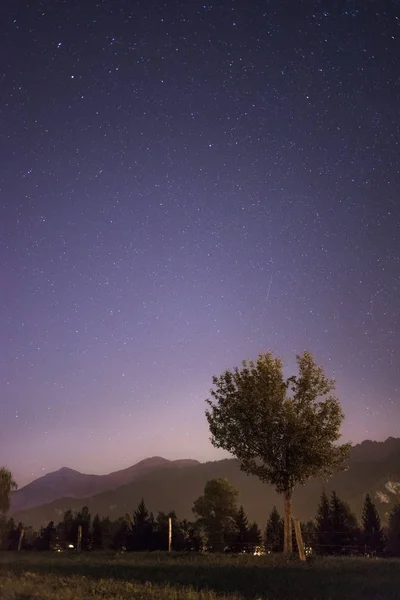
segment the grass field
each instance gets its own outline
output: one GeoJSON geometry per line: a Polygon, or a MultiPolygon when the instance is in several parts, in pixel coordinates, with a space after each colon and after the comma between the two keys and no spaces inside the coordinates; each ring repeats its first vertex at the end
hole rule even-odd
{"type": "Polygon", "coordinates": [[[317,559],[306,564],[295,561],[287,562],[280,558],[244,556],[215,556],[151,554],[129,554],[119,555],[108,553],[75,554],[25,553],[16,554],[5,552],[0,554],[0,596],[1,600],[151,600],[318,600],[400,600],[400,560],[376,559],[317,559]]]}

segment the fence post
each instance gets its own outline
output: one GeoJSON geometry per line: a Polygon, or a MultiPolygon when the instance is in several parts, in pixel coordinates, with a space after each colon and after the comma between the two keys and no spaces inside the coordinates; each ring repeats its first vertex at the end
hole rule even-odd
{"type": "Polygon", "coordinates": [[[169,525],[168,530],[168,552],[171,552],[172,548],[172,519],[173,518],[169,517],[168,524],[169,525]]]}
{"type": "Polygon", "coordinates": [[[25,531],[23,527],[20,532],[18,546],[18,553],[21,549],[25,531]]]}
{"type": "Polygon", "coordinates": [[[82,541],[82,525],[79,525],[78,528],[77,545],[77,549],[76,547],[77,552],[79,552],[81,551],[82,541]]]}

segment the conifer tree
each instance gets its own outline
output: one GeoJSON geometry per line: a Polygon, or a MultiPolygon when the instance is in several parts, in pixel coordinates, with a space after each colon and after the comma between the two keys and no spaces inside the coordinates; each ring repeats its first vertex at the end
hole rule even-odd
{"type": "Polygon", "coordinates": [[[234,547],[235,551],[241,552],[246,550],[249,542],[249,526],[247,517],[244,510],[243,506],[241,505],[236,515],[235,520],[235,524],[234,547]]]}
{"type": "Polygon", "coordinates": [[[68,547],[70,544],[75,546],[76,544],[75,527],[74,518],[71,510],[67,510],[64,515],[63,520],[58,526],[59,534],[61,543],[64,547],[68,547]]]}
{"type": "Polygon", "coordinates": [[[284,523],[275,505],[269,516],[265,532],[265,539],[264,543],[266,551],[277,552],[281,552],[283,548],[284,530],[284,523]]]}
{"type": "Polygon", "coordinates": [[[104,547],[103,542],[103,534],[102,523],[98,514],[97,513],[93,519],[92,526],[92,546],[93,550],[103,550],[104,547]]]}
{"type": "Polygon", "coordinates": [[[258,523],[253,522],[249,527],[248,536],[248,548],[252,553],[256,547],[262,545],[262,534],[260,529],[257,524],[258,523]]]}
{"type": "Polygon", "coordinates": [[[376,507],[368,493],[365,498],[364,506],[362,516],[362,532],[363,542],[365,545],[368,552],[378,553],[382,553],[384,544],[383,539],[383,533],[381,525],[381,521],[376,507]]]}
{"type": "Polygon", "coordinates": [[[321,496],[316,519],[316,531],[317,551],[321,554],[330,554],[333,552],[332,525],[329,498],[324,490],[321,496]]]}
{"type": "Polygon", "coordinates": [[[400,556],[400,502],[393,507],[390,513],[389,520],[387,542],[388,553],[392,556],[400,556]]]}
{"type": "Polygon", "coordinates": [[[43,551],[49,551],[55,546],[57,534],[55,526],[53,521],[50,521],[46,527],[42,528],[39,536],[36,541],[36,549],[43,551]]]}
{"type": "Polygon", "coordinates": [[[330,500],[330,517],[333,547],[333,553],[336,554],[348,553],[351,549],[351,547],[357,545],[359,541],[358,534],[359,534],[356,517],[351,511],[347,504],[339,498],[335,491],[333,491],[330,500]]]}
{"type": "Polygon", "coordinates": [[[147,509],[143,497],[142,499],[133,515],[132,525],[128,541],[127,549],[141,551],[150,550],[152,545],[154,528],[153,523],[154,520],[147,509]]]}
{"type": "Polygon", "coordinates": [[[115,522],[111,523],[111,546],[117,550],[127,549],[131,549],[130,545],[132,541],[132,524],[131,519],[129,515],[125,515],[124,517],[119,517],[115,522]]]}
{"type": "Polygon", "coordinates": [[[74,523],[74,530],[75,544],[78,536],[78,527],[80,526],[82,529],[81,550],[86,551],[91,548],[91,516],[88,507],[84,506],[77,514],[74,523]]]}

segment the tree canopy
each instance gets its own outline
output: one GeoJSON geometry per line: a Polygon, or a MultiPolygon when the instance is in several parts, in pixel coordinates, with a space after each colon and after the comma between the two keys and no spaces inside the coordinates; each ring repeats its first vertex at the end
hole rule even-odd
{"type": "Polygon", "coordinates": [[[237,508],[236,504],[238,493],[228,480],[223,478],[208,480],[204,489],[204,494],[195,501],[193,507],[193,512],[197,516],[199,524],[203,526],[207,534],[209,547],[213,550],[223,550],[225,544],[236,527],[237,508]]]}
{"type": "Polygon", "coordinates": [[[273,485],[279,493],[284,495],[285,505],[285,550],[290,552],[292,548],[291,504],[294,489],[297,484],[303,484],[312,477],[328,477],[338,470],[344,469],[350,444],[339,445],[335,443],[340,439],[340,427],[344,417],[338,400],[334,394],[334,381],[327,377],[322,367],[318,366],[309,351],[297,356],[298,374],[285,379],[281,360],[269,353],[259,355],[257,361],[243,361],[241,369],[227,370],[218,377],[213,377],[214,388],[210,391],[212,398],[207,400],[209,407],[206,414],[214,446],[227,450],[239,460],[242,470],[257,476],[263,481],[273,485]]]}
{"type": "Polygon", "coordinates": [[[12,490],[17,489],[17,485],[13,478],[11,472],[7,469],[1,466],[0,471],[0,512],[5,513],[9,511],[10,505],[10,497],[12,490]]]}

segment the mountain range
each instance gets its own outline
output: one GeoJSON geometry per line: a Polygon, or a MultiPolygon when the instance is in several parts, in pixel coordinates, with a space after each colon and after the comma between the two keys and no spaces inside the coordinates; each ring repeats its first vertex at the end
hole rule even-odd
{"type": "MultiPolygon", "coordinates": [[[[86,504],[93,515],[95,513],[115,519],[134,510],[143,496],[149,510],[154,512],[175,510],[179,518],[193,519],[191,508],[195,499],[202,494],[206,480],[226,476],[239,491],[239,503],[243,504],[249,518],[263,526],[274,503],[281,510],[282,501],[272,487],[241,471],[238,462],[234,459],[203,463],[193,460],[169,461],[158,456],[140,462],[126,469],[105,475],[87,475],[65,468],[41,477],[13,493],[11,513],[14,518],[36,528],[51,521],[59,522],[67,509],[78,510],[86,504]]],[[[389,438],[384,442],[366,441],[352,448],[346,471],[336,474],[326,482],[314,479],[296,489],[294,500],[294,515],[302,520],[314,518],[322,489],[329,493],[334,489],[342,499],[348,502],[353,511],[360,517],[365,494],[371,493],[384,521],[393,503],[400,501],[400,438],[389,438]]]]}
{"type": "Polygon", "coordinates": [[[75,470],[65,467],[45,475],[33,481],[24,487],[13,492],[11,496],[11,513],[17,513],[38,506],[49,503],[59,498],[84,498],[88,496],[92,496],[107,490],[112,490],[127,483],[131,483],[146,472],[159,468],[166,468],[199,465],[198,461],[189,459],[170,461],[161,457],[153,457],[141,461],[128,468],[105,475],[99,475],[83,474],[75,470]]]}

